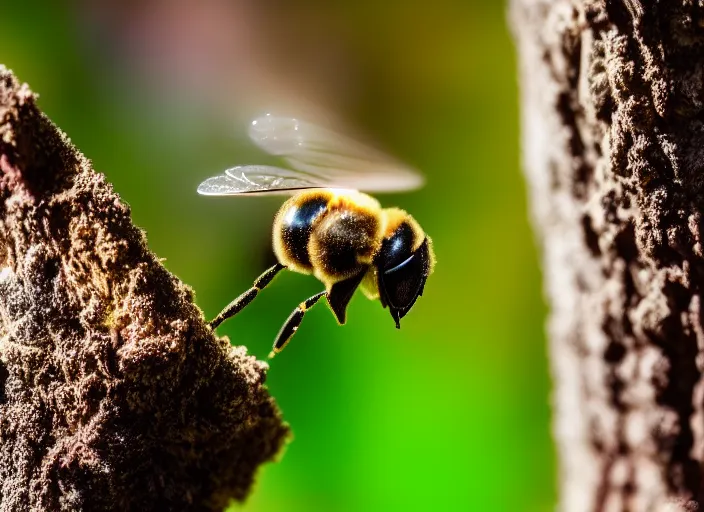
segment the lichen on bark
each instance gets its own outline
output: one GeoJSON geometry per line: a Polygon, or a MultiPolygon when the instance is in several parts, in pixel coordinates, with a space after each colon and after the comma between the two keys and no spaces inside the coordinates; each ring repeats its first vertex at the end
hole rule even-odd
{"type": "Polygon", "coordinates": [[[106,181],[37,107],[35,96],[26,85],[20,85],[10,71],[0,65],[0,510],[220,510],[232,499],[243,500],[249,492],[256,469],[279,452],[289,432],[275,404],[263,385],[267,366],[212,333],[193,301],[193,291],[168,272],[148,249],[144,233],[132,224],[129,209],[106,181]]]}

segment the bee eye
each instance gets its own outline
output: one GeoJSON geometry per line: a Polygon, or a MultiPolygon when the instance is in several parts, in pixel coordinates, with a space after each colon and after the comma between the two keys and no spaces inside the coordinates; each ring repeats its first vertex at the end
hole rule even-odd
{"type": "Polygon", "coordinates": [[[412,251],[412,235],[407,237],[402,225],[392,237],[384,241],[377,265],[379,289],[382,305],[388,306],[398,329],[400,326],[400,319],[406,315],[421,294],[430,269],[430,259],[427,238],[416,251],[412,251]]]}
{"type": "Polygon", "coordinates": [[[382,278],[387,294],[387,298],[390,306],[395,309],[406,310],[410,307],[417,296],[417,292],[423,279],[423,268],[421,258],[414,254],[399,265],[389,270],[383,272],[382,278]]]}
{"type": "Polygon", "coordinates": [[[390,271],[397,267],[399,267],[412,256],[413,252],[414,237],[414,233],[410,225],[404,222],[396,229],[392,235],[384,240],[379,253],[377,262],[380,273],[390,271]]]}

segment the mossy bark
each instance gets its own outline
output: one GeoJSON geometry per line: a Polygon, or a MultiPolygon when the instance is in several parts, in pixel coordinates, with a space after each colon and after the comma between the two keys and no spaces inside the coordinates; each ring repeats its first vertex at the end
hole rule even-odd
{"type": "Polygon", "coordinates": [[[247,355],[244,347],[232,348],[226,339],[218,339],[206,325],[189,288],[169,273],[147,247],[145,234],[132,224],[129,210],[107,182],[38,109],[33,93],[0,65],[0,510],[220,510],[232,499],[242,500],[249,492],[256,469],[278,453],[289,432],[263,384],[267,365],[247,355]]]}

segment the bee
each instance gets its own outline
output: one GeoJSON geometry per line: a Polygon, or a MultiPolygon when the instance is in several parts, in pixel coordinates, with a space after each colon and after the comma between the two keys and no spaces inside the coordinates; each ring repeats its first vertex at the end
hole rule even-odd
{"type": "Polygon", "coordinates": [[[280,208],[274,220],[272,238],[277,263],[258,277],[252,286],[229,304],[209,324],[212,330],[241,311],[284,269],[314,276],[325,286],[324,290],[299,304],[284,323],[275,340],[269,358],[282,351],[299,327],[306,312],[324,296],[339,325],[345,324],[347,306],[358,287],[370,300],[379,300],[384,308],[388,308],[397,328],[423,291],[428,276],[432,273],[435,261],[431,240],[412,216],[399,208],[382,208],[377,200],[359,190],[370,192],[386,192],[416,189],[424,183],[421,176],[384,154],[340,133],[297,118],[267,114],[252,121],[249,131],[251,140],[269,154],[283,158],[291,169],[262,165],[237,166],[202,182],[198,188],[199,194],[219,196],[242,196],[272,194],[293,194],[280,208]]]}

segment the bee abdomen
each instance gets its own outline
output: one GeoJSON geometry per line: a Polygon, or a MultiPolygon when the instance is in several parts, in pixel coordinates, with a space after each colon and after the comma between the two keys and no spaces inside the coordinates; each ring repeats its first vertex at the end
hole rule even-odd
{"type": "Polygon", "coordinates": [[[320,217],[326,213],[330,195],[322,193],[321,194],[296,196],[287,201],[281,209],[274,225],[274,250],[280,262],[293,270],[308,272],[313,271],[308,251],[308,246],[313,227],[320,217]]]}
{"type": "Polygon", "coordinates": [[[309,246],[312,264],[316,271],[316,276],[327,284],[331,284],[356,274],[365,269],[371,261],[377,249],[380,226],[378,218],[366,212],[350,210],[335,210],[327,212],[324,218],[315,226],[309,246]]]}

